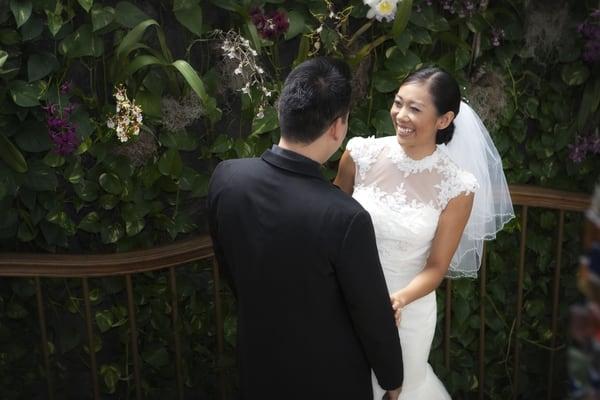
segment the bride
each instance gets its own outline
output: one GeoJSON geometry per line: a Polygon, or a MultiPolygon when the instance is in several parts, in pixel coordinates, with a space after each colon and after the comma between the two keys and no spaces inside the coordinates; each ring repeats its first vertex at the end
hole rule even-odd
{"type": "MultiPolygon", "coordinates": [[[[467,104],[461,102],[460,88],[452,76],[439,68],[424,68],[408,76],[401,85],[395,97],[390,113],[396,136],[376,138],[355,137],[349,141],[341,160],[335,184],[355,198],[370,213],[374,225],[381,263],[397,316],[404,363],[404,382],[399,399],[422,400],[450,399],[449,394],[431,369],[428,359],[437,319],[435,290],[445,277],[475,277],[480,264],[483,239],[491,239],[514,215],[499,155],[480,119],[467,104]]],[[[385,393],[373,378],[374,399],[381,399],[385,393]]]]}

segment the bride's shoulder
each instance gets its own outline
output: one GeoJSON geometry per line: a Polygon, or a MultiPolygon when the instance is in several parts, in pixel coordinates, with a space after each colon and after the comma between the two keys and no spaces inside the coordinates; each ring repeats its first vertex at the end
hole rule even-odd
{"type": "Polygon", "coordinates": [[[451,185],[459,192],[475,192],[479,185],[474,174],[462,168],[452,160],[445,151],[440,151],[442,162],[442,169],[444,170],[444,174],[451,185]]]}
{"type": "Polygon", "coordinates": [[[388,137],[381,137],[377,138],[374,136],[363,137],[361,136],[357,136],[350,139],[346,145],[346,149],[353,155],[359,155],[359,153],[369,152],[367,153],[377,152],[384,148],[387,144],[388,140],[388,137]]]}

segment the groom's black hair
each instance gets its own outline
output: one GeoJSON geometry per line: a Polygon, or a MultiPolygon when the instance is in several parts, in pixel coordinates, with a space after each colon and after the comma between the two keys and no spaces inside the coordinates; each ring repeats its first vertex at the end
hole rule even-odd
{"type": "Polygon", "coordinates": [[[278,113],[282,137],[289,141],[307,144],[311,143],[322,135],[327,127],[339,117],[345,119],[350,109],[351,91],[351,75],[350,68],[344,61],[327,57],[317,57],[303,62],[290,72],[286,79],[278,101],[278,113]]]}

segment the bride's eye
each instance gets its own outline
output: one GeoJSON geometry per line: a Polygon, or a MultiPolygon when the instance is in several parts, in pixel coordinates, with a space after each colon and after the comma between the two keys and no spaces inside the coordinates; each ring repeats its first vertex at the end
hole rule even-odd
{"type": "Polygon", "coordinates": [[[411,110],[416,112],[420,112],[420,109],[419,109],[415,107],[411,107],[411,110]]]}

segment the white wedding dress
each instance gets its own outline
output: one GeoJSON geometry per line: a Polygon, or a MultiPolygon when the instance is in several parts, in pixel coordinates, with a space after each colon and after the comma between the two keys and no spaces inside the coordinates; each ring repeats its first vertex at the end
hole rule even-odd
{"type": "MultiPolygon", "coordinates": [[[[452,198],[468,192],[474,192],[478,185],[474,176],[458,167],[450,159],[443,145],[439,145],[431,155],[419,160],[414,160],[408,157],[394,136],[379,138],[369,138],[355,137],[348,142],[347,147],[356,166],[356,172],[353,196],[370,214],[373,222],[380,259],[388,289],[392,293],[406,286],[425,266],[441,213],[452,198]]],[[[448,393],[427,362],[435,330],[437,316],[435,291],[405,306],[398,329],[402,348],[404,369],[404,381],[400,397],[403,400],[432,400],[451,399],[448,393]]],[[[380,400],[385,392],[373,377],[374,400],[380,400]]]]}

